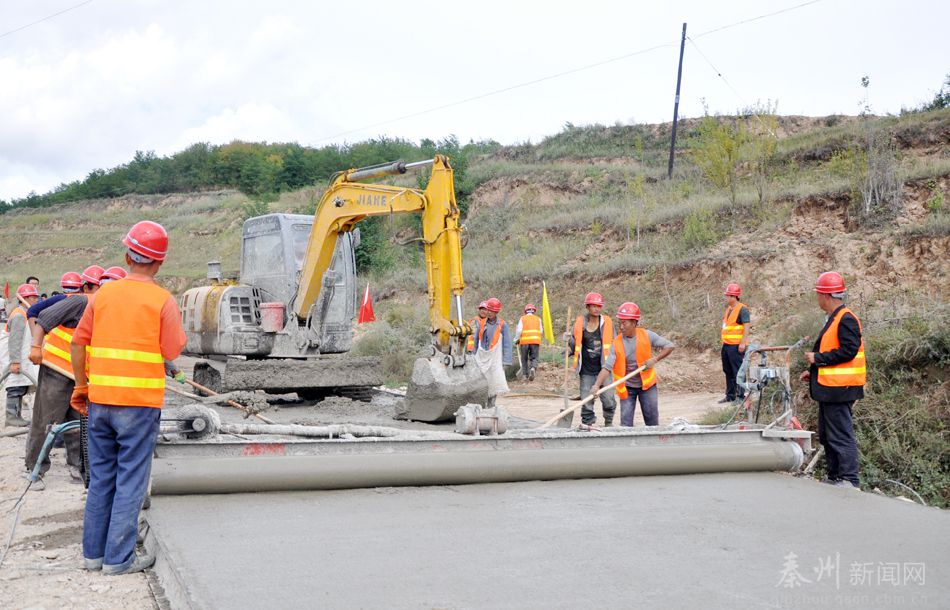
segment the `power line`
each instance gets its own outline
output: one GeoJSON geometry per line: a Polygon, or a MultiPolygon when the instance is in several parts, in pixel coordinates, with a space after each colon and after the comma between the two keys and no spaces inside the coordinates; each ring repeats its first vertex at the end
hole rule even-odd
{"type": "MultiPolygon", "coordinates": [[[[746,108],[751,108],[740,93],[732,85],[722,73],[702,51],[698,46],[693,39],[687,36],[687,38],[693,47],[712,69],[717,75],[736,96],[746,108]]],[[[753,115],[762,127],[774,137],[776,134],[761,119],[758,115],[758,113],[753,113],[753,115]]]]}
{"type": "MultiPolygon", "coordinates": [[[[337,138],[427,114],[448,108],[457,106],[562,77],[655,51],[662,48],[677,46],[678,41],[654,46],[586,65],[484,93],[381,121],[358,128],[344,131],[312,141],[315,144],[333,140],[337,138]]],[[[694,37],[698,38],[792,11],[824,1],[825,0],[810,0],[803,3],[735,22],[700,33],[694,37]]],[[[694,41],[690,39],[693,46],[697,48],[694,41]]],[[[732,90],[738,97],[738,91],[732,90]]]]}
{"type": "Polygon", "coordinates": [[[711,34],[756,21],[774,16],[818,3],[824,0],[812,0],[793,6],[784,8],[773,12],[760,15],[724,26],[705,31],[696,35],[695,38],[699,38],[711,34]]]}
{"type": "Polygon", "coordinates": [[[0,38],[2,38],[33,26],[58,16],[81,7],[92,2],[94,0],[86,0],[80,3],[62,10],[56,13],[44,17],[38,20],[8,31],[0,33],[0,38]]]}
{"type": "Polygon", "coordinates": [[[666,43],[597,62],[535,79],[448,103],[372,124],[356,129],[347,130],[315,141],[315,143],[323,142],[354,133],[415,117],[447,108],[456,106],[540,83],[608,64],[651,52],[661,48],[670,47],[676,45],[666,43]]]}

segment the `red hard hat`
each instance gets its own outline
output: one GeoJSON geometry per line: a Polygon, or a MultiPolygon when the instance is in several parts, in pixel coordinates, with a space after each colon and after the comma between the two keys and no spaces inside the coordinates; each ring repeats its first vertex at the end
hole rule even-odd
{"type": "Polygon", "coordinates": [[[640,308],[634,302],[625,302],[619,307],[616,317],[620,320],[640,320],[640,308]]]}
{"type": "Polygon", "coordinates": [[[489,311],[497,313],[501,310],[502,306],[502,302],[498,299],[493,297],[486,301],[486,306],[489,311]]]}
{"type": "Polygon", "coordinates": [[[487,309],[488,307],[487,301],[483,301],[479,303],[478,308],[479,309],[487,309]]]}
{"type": "Polygon", "coordinates": [[[33,296],[38,297],[39,295],[36,286],[29,284],[22,284],[16,289],[16,294],[21,297],[25,298],[33,296]]]}
{"type": "Polygon", "coordinates": [[[118,266],[114,266],[107,269],[102,275],[102,280],[108,279],[113,280],[118,280],[122,279],[126,277],[127,273],[124,268],[118,266]]]}
{"type": "Polygon", "coordinates": [[[527,304],[524,309],[525,313],[532,312],[536,312],[537,308],[532,304],[527,304]]]}
{"type": "Polygon", "coordinates": [[[156,261],[163,261],[167,255],[168,245],[168,234],[162,225],[151,221],[140,221],[133,226],[122,241],[130,250],[156,261]]]}
{"type": "Polygon", "coordinates": [[[724,293],[727,296],[733,296],[737,297],[741,296],[741,288],[739,284],[735,283],[729,283],[724,293]]]}
{"type": "Polygon", "coordinates": [[[105,271],[101,266],[95,265],[91,265],[82,272],[81,276],[82,282],[96,285],[100,285],[101,279],[105,271]]]}
{"type": "Polygon", "coordinates": [[[599,293],[593,292],[589,292],[585,297],[584,305],[595,305],[603,307],[604,305],[604,300],[603,296],[599,293]]]}
{"type": "Polygon", "coordinates": [[[819,293],[826,294],[830,294],[844,292],[846,289],[843,277],[837,272],[830,271],[819,274],[814,290],[819,293]]]}
{"type": "Polygon", "coordinates": [[[61,281],[61,287],[65,289],[70,288],[80,288],[83,282],[81,277],[79,273],[73,272],[67,272],[62,276],[61,281]]]}

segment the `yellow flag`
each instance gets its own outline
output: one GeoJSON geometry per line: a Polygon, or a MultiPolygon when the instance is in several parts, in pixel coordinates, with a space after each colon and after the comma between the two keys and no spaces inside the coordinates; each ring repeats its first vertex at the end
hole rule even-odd
{"type": "Polygon", "coordinates": [[[549,345],[553,345],[555,340],[547,290],[546,289],[546,285],[543,281],[542,312],[542,321],[545,339],[546,339],[549,345]]]}

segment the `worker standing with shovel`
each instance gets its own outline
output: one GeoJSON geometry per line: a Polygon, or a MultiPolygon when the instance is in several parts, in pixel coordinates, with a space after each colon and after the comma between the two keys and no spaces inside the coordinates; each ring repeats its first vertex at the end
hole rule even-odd
{"type": "Polygon", "coordinates": [[[634,302],[626,302],[619,307],[617,315],[621,334],[614,339],[611,353],[606,359],[595,383],[591,388],[591,394],[597,393],[611,372],[614,379],[621,379],[631,371],[643,368],[641,373],[632,377],[624,384],[617,386],[617,394],[620,399],[621,413],[621,426],[633,427],[637,399],[639,400],[641,411],[646,425],[651,426],[659,425],[658,407],[658,396],[655,367],[656,363],[670,355],[675,347],[672,342],[651,331],[639,327],[640,309],[634,302]],[[660,351],[654,356],[653,349],[660,351]]]}
{"type": "MultiPolygon", "coordinates": [[[[580,315],[575,319],[572,333],[568,338],[568,349],[573,353],[573,367],[579,378],[581,397],[587,397],[596,382],[603,363],[609,355],[614,338],[613,324],[610,316],[602,313],[605,298],[598,292],[589,292],[585,297],[586,316],[580,315]]],[[[601,394],[600,399],[605,426],[611,426],[615,415],[616,401],[614,393],[609,391],[601,394]]],[[[582,424],[588,426],[596,424],[596,414],[592,402],[582,407],[581,414],[582,424]]]]}

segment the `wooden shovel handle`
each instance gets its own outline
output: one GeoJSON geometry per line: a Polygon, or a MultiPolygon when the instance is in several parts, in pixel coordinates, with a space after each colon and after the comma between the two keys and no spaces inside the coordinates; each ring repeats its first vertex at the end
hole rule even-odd
{"type": "Polygon", "coordinates": [[[562,411],[542,424],[539,428],[548,428],[562,418],[574,412],[585,404],[593,400],[601,394],[618,386],[647,368],[645,365],[638,368],[632,372],[617,380],[585,398],[575,405],[568,409],[562,411]]]}
{"type": "MultiPolygon", "coordinates": [[[[257,413],[253,413],[243,405],[232,400],[228,400],[227,403],[230,406],[241,410],[247,414],[252,415],[262,421],[269,424],[273,424],[277,423],[268,418],[257,413]]],[[[186,383],[200,391],[205,393],[210,396],[216,396],[218,393],[190,379],[186,379],[186,383]]]]}

